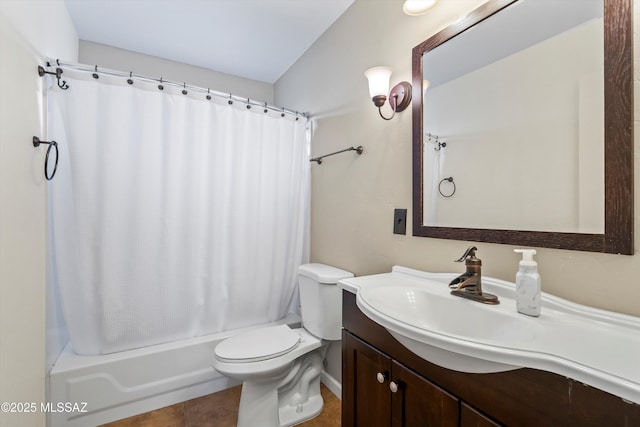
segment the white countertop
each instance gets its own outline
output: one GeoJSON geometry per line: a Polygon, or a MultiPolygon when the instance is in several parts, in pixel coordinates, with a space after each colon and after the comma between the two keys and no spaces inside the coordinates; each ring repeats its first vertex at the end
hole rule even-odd
{"type": "Polygon", "coordinates": [[[530,317],[517,313],[515,306],[515,284],[487,277],[482,277],[483,291],[498,295],[501,301],[499,305],[491,306],[450,295],[448,284],[458,273],[431,273],[395,266],[390,273],[344,279],[339,282],[339,287],[355,294],[358,306],[364,314],[383,326],[407,348],[425,359],[442,366],[466,372],[496,372],[523,367],[539,369],[566,376],[636,403],[640,405],[640,318],[580,305],[542,292],[542,312],[540,317],[530,317]],[[441,354],[434,356],[434,349],[441,350],[441,354]]]}

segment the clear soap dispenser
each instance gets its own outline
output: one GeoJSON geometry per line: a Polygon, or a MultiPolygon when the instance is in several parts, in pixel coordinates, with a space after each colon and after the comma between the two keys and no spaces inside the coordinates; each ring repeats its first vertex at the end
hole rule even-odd
{"type": "Polygon", "coordinates": [[[516,276],[516,303],[517,311],[523,314],[531,316],[539,316],[541,311],[541,279],[537,269],[537,264],[533,259],[533,255],[537,254],[535,249],[515,249],[514,251],[518,253],[522,253],[523,257],[519,264],[519,270],[516,276]]]}

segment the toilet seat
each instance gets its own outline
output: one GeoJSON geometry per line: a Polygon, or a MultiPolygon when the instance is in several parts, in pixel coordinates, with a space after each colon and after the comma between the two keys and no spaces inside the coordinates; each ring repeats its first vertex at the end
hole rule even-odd
{"type": "Polygon", "coordinates": [[[237,363],[248,363],[261,361],[275,358],[290,352],[297,347],[301,339],[300,334],[293,331],[286,325],[279,325],[270,327],[260,328],[236,335],[225,340],[215,347],[215,358],[222,362],[237,363]]]}

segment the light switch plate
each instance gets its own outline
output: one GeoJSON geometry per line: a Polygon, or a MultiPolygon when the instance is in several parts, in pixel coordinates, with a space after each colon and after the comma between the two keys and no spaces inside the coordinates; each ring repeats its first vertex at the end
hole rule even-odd
{"type": "Polygon", "coordinates": [[[394,209],[394,229],[393,233],[397,234],[406,235],[406,225],[407,209],[394,209]]]}

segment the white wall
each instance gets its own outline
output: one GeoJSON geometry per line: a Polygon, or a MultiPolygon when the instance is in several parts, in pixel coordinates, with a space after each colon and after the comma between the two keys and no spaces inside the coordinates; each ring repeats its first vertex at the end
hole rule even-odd
{"type": "Polygon", "coordinates": [[[273,100],[273,85],[224,73],[122,49],[101,44],[80,40],[78,56],[80,63],[122,71],[131,71],[136,74],[177,82],[184,82],[189,85],[203,87],[222,92],[228,92],[234,95],[272,104],[273,100]]]}
{"type": "MultiPolygon", "coordinates": [[[[0,5],[0,256],[0,402],[34,402],[38,404],[45,401],[45,293],[45,184],[43,174],[44,148],[35,149],[30,143],[33,135],[45,138],[41,91],[43,82],[37,73],[37,65],[43,65],[46,57],[64,56],[73,60],[77,57],[78,39],[63,2],[59,0],[1,0],[0,5]]],[[[0,426],[42,426],[45,422],[45,414],[38,412],[26,414],[0,413],[0,426]]]]}
{"type": "MultiPolygon", "coordinates": [[[[326,159],[321,165],[312,164],[311,261],[334,265],[361,275],[386,272],[395,264],[436,272],[462,271],[460,265],[453,262],[469,246],[469,242],[418,237],[393,235],[393,208],[409,208],[408,223],[412,224],[411,211],[411,116],[410,109],[388,122],[381,119],[369,98],[364,71],[371,66],[386,65],[394,68],[391,84],[402,80],[411,81],[411,52],[413,47],[482,3],[482,0],[466,1],[441,1],[430,13],[417,17],[403,15],[400,1],[357,0],[334,25],[313,45],[275,85],[275,103],[311,113],[314,124],[312,155],[320,155],[351,146],[364,145],[364,153],[360,156],[348,153],[326,159]]],[[[540,248],[537,256],[544,291],[583,304],[640,316],[640,286],[635,278],[640,276],[640,257],[540,248]]],[[[513,281],[518,265],[518,255],[513,253],[514,246],[483,243],[477,243],[478,255],[483,261],[483,274],[513,281]]],[[[339,369],[339,359],[335,355],[330,361],[333,376],[339,369]]],[[[640,174],[636,173],[635,198],[640,202],[640,174]]],[[[640,23],[640,2],[635,1],[635,23],[640,23]]],[[[636,242],[640,242],[640,222],[636,214],[636,242]]],[[[640,133],[636,132],[636,151],[640,150],[640,133]]],[[[636,97],[640,86],[636,72],[636,97]]],[[[636,101],[636,124],[640,115],[636,101]]],[[[640,46],[637,34],[633,44],[640,46]]],[[[639,66],[636,52],[635,68],[639,66]]]]}

